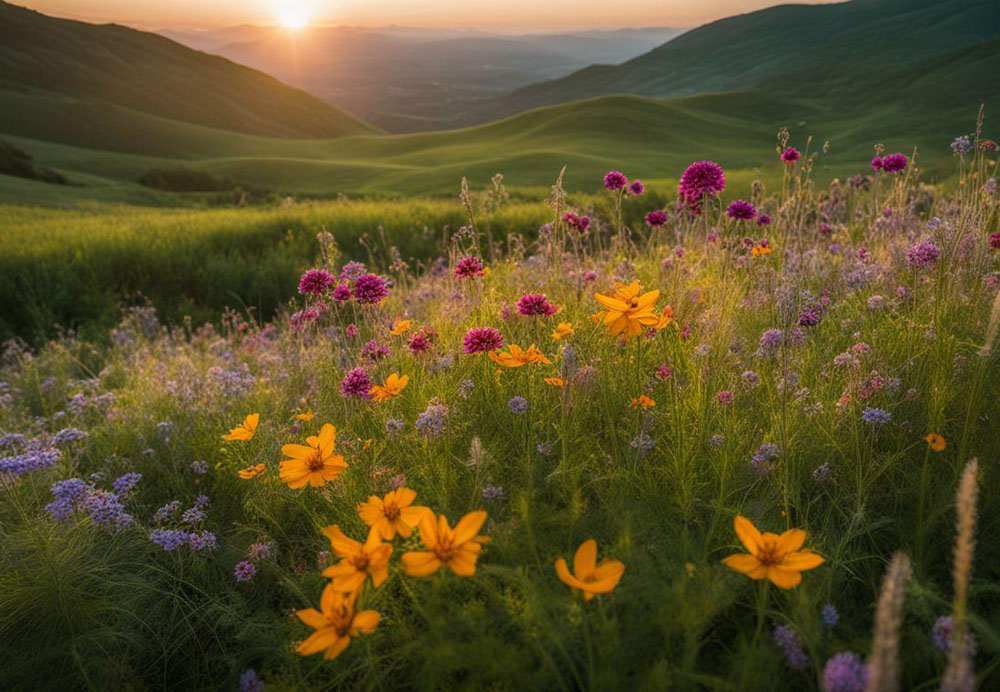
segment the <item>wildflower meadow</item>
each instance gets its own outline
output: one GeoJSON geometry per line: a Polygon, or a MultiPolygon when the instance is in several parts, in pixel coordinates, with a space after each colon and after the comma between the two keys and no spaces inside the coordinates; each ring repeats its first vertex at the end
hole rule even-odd
{"type": "Polygon", "coordinates": [[[283,307],[268,315],[235,304],[205,323],[162,316],[155,304],[131,305],[111,331],[62,332],[42,343],[6,342],[0,367],[0,688],[7,690],[820,690],[831,692],[1000,689],[1000,366],[1000,218],[995,143],[978,131],[952,145],[954,175],[933,185],[921,181],[918,155],[876,149],[870,166],[821,186],[812,176],[820,150],[781,132],[772,163],[780,175],[735,189],[722,165],[708,159],[662,174],[679,182],[666,189],[614,169],[593,183],[599,203],[573,204],[559,172],[535,223],[499,233],[488,218],[528,219],[503,211],[511,202],[498,177],[482,205],[461,181],[461,224],[421,239],[422,255],[387,252],[385,261],[350,251],[323,229],[294,247],[312,258],[283,289],[283,307]]]}

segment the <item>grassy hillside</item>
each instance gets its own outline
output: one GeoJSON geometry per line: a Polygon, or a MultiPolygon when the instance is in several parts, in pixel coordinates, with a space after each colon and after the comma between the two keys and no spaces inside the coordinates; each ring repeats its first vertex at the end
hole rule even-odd
{"type": "Polygon", "coordinates": [[[332,137],[372,131],[371,127],[316,97],[283,84],[269,76],[221,58],[191,50],[161,36],[116,25],[96,25],[54,18],[0,1],[0,87],[32,95],[38,92],[56,92],[96,102],[95,109],[105,102],[162,118],[251,134],[286,137],[332,137]]]}
{"type": "Polygon", "coordinates": [[[783,5],[710,23],[691,31],[643,55],[617,66],[592,66],[564,78],[526,87],[491,105],[493,112],[509,113],[537,106],[566,102],[608,93],[628,93],[657,97],[666,97],[708,92],[745,89],[768,79],[779,85],[778,75],[808,73],[812,92],[847,78],[864,77],[869,71],[889,69],[964,48],[992,38],[1000,34],[1000,13],[994,0],[857,0],[829,5],[783,5]]]}

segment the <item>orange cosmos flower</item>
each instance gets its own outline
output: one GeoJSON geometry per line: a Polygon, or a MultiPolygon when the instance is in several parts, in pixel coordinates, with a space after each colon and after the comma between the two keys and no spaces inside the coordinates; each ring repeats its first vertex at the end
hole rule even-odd
{"type": "Polygon", "coordinates": [[[752,256],[756,257],[762,255],[767,255],[772,253],[772,249],[768,246],[755,245],[751,250],[752,256]]]}
{"type": "Polygon", "coordinates": [[[392,551],[392,545],[383,544],[378,532],[372,529],[364,544],[347,537],[338,526],[334,525],[326,528],[323,532],[330,540],[333,552],[342,559],[336,564],[324,570],[321,574],[332,579],[332,584],[337,591],[350,592],[358,590],[363,584],[366,578],[370,575],[376,588],[382,584],[388,575],[389,558],[392,551]]]}
{"type": "Polygon", "coordinates": [[[392,399],[399,395],[406,386],[409,379],[408,375],[401,376],[397,373],[392,373],[386,380],[384,385],[375,385],[370,388],[369,393],[378,404],[392,399]]]}
{"type": "Polygon", "coordinates": [[[266,467],[264,463],[259,463],[254,466],[249,466],[239,471],[238,474],[240,478],[248,480],[252,479],[264,471],[266,467]]]}
{"type": "Polygon", "coordinates": [[[422,506],[411,506],[417,496],[416,491],[402,487],[388,493],[382,498],[372,495],[366,501],[359,504],[358,511],[362,520],[385,540],[393,540],[397,533],[404,538],[408,538],[423,516],[431,512],[429,508],[422,506]]]}
{"type": "Polygon", "coordinates": [[[571,323],[567,322],[562,322],[557,325],[551,336],[555,340],[560,340],[575,333],[571,323]]]}
{"type": "Polygon", "coordinates": [[[610,336],[624,335],[626,339],[641,334],[644,327],[656,325],[660,319],[655,312],[655,304],[659,296],[659,291],[641,293],[642,289],[638,281],[634,281],[630,286],[617,286],[615,293],[611,296],[600,294],[594,294],[594,299],[606,308],[594,315],[595,320],[602,320],[610,336]]]}
{"type": "Polygon", "coordinates": [[[674,312],[673,308],[667,304],[661,311],[658,321],[655,326],[656,330],[661,330],[667,327],[673,322],[674,312]]]}
{"type": "Polygon", "coordinates": [[[398,317],[393,323],[389,332],[391,335],[398,336],[404,334],[412,328],[412,320],[405,320],[398,317]]]}
{"type": "Polygon", "coordinates": [[[354,608],[357,593],[347,594],[337,591],[332,584],[327,584],[321,598],[321,611],[311,608],[295,611],[300,620],[315,631],[297,647],[296,652],[301,655],[306,656],[323,651],[325,659],[334,659],[346,649],[352,638],[360,633],[369,634],[375,629],[380,619],[380,614],[372,610],[356,612],[354,608]]]}
{"type": "Polygon", "coordinates": [[[931,450],[938,452],[943,451],[947,445],[944,437],[938,434],[934,433],[929,433],[925,438],[931,450]]]}
{"type": "Polygon", "coordinates": [[[489,538],[477,534],[487,518],[487,512],[480,510],[471,512],[464,516],[453,529],[449,525],[446,517],[441,515],[435,519],[432,513],[425,514],[420,523],[420,537],[427,551],[411,551],[403,554],[401,559],[405,571],[408,575],[419,577],[434,574],[443,566],[447,566],[458,576],[472,576],[475,572],[476,562],[482,550],[482,544],[489,538]]]}
{"type": "Polygon", "coordinates": [[[641,395],[637,398],[633,398],[631,404],[632,408],[641,408],[645,411],[655,406],[656,402],[651,398],[645,395],[641,395]]]}
{"type": "Polygon", "coordinates": [[[535,344],[531,344],[528,349],[524,350],[514,344],[510,344],[507,352],[500,352],[490,351],[488,355],[490,359],[502,366],[510,368],[520,367],[529,364],[551,364],[551,360],[544,356],[535,344]]]}
{"type": "Polygon", "coordinates": [[[573,573],[570,573],[565,559],[560,558],[555,561],[555,569],[560,580],[573,588],[575,592],[582,592],[585,600],[590,601],[595,595],[609,593],[615,589],[624,572],[626,566],[619,560],[603,560],[599,565],[596,560],[597,552],[596,540],[590,539],[581,544],[575,554],[574,561],[573,573]]]}
{"type": "Polygon", "coordinates": [[[544,380],[546,384],[555,387],[560,388],[564,387],[565,384],[562,378],[556,377],[549,377],[544,380]]]}
{"type": "Polygon", "coordinates": [[[313,419],[315,414],[311,409],[305,412],[295,415],[294,418],[301,421],[305,422],[309,422],[313,419]]]}
{"type": "Polygon", "coordinates": [[[790,589],[801,583],[801,572],[815,568],[825,562],[823,557],[809,549],[801,550],[807,536],[805,530],[795,529],[786,531],[780,535],[768,532],[762,533],[745,517],[737,516],[734,521],[735,531],[749,554],[735,554],[723,559],[723,564],[756,580],[767,578],[781,589],[790,589]]]}
{"type": "Polygon", "coordinates": [[[313,487],[320,487],[333,480],[348,466],[343,457],[335,453],[336,429],[332,424],[324,424],[318,436],[311,436],[306,439],[306,445],[290,444],[282,446],[282,453],[289,457],[281,462],[279,476],[291,489],[300,488],[308,484],[313,487]]]}
{"type": "Polygon", "coordinates": [[[259,421],[259,413],[254,413],[246,416],[243,422],[238,426],[230,430],[228,434],[223,435],[222,439],[226,441],[249,441],[254,437],[259,421]]]}

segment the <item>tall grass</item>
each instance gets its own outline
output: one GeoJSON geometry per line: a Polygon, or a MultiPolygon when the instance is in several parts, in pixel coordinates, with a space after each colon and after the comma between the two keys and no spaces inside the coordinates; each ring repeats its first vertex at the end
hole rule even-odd
{"type": "MultiPolygon", "coordinates": [[[[985,153],[975,154],[976,183],[948,196],[919,184],[912,165],[874,185],[863,179],[816,190],[804,162],[791,169],[781,191],[755,186],[751,200],[774,219],[767,228],[727,218],[716,201],[694,218],[668,205],[668,225],[652,230],[634,219],[664,200],[640,196],[619,224],[612,195],[604,195],[585,234],[559,220],[563,211],[591,211],[554,188],[547,204],[504,201],[484,207],[482,197],[460,204],[354,202],[254,211],[281,237],[295,223],[289,254],[302,253],[275,282],[276,305],[291,295],[325,225],[348,257],[361,257],[393,281],[388,299],[376,306],[332,302],[301,330],[290,327],[291,312],[308,306],[301,296],[269,325],[232,312],[211,326],[170,323],[147,308],[130,312],[109,341],[63,336],[34,351],[10,345],[0,372],[0,430],[63,452],[55,466],[5,478],[0,504],[0,654],[2,687],[230,689],[249,666],[275,689],[700,689],[820,689],[836,654],[869,652],[881,690],[939,687],[949,659],[935,644],[935,622],[954,608],[976,646],[971,664],[985,690],[998,683],[1000,549],[982,538],[955,599],[949,560],[955,533],[954,492],[978,499],[978,536],[996,535],[1000,486],[993,420],[1000,414],[996,353],[983,346],[995,333],[997,196],[980,182],[993,175],[985,153]],[[289,613],[318,604],[331,547],[320,532],[335,523],[353,538],[365,535],[357,504],[402,482],[453,522],[470,510],[487,509],[486,543],[474,576],[407,577],[398,557],[421,541],[396,539],[388,581],[363,593],[364,605],[383,614],[374,634],[357,636],[336,661],[297,657],[293,646],[310,632],[289,613]],[[737,514],[769,533],[801,528],[824,561],[793,589],[767,588],[719,562],[744,548],[731,527],[737,514]],[[594,322],[595,294],[635,277],[674,309],[673,324],[622,344],[594,322]],[[123,502],[133,523],[115,534],[80,509],[66,522],[49,517],[50,484],[76,476],[103,490],[128,471],[143,477],[123,502]],[[313,434],[332,422],[349,469],[326,487],[291,491],[277,478],[282,446],[313,434]],[[584,602],[556,577],[553,563],[590,538],[627,568],[615,591],[584,602]],[[187,509],[201,493],[210,499],[198,527],[216,534],[215,550],[166,552],[151,540],[156,510],[175,498],[187,509]],[[510,368],[462,352],[463,335],[473,326],[495,326],[508,344],[537,344],[552,363],[510,368]],[[343,373],[359,365],[380,383],[393,371],[412,378],[399,397],[380,406],[341,395],[343,373]],[[403,316],[429,331],[431,351],[415,354],[388,328],[403,316]],[[528,293],[544,293],[561,311],[545,318],[519,315],[515,304],[528,293]],[[458,280],[453,263],[473,253],[494,258],[485,278],[458,280]],[[251,441],[222,443],[219,437],[254,411],[262,421],[251,441]],[[461,232],[423,231],[394,212],[431,215],[461,232]],[[936,259],[914,267],[906,253],[925,241],[941,249],[936,259]],[[245,559],[258,567],[252,582],[238,582],[232,570],[245,559]],[[361,354],[372,338],[392,351],[376,362],[361,354]],[[89,433],[82,440],[58,441],[56,431],[73,426],[89,433]],[[559,322],[571,322],[576,332],[560,341],[550,336],[559,322]],[[444,418],[440,433],[419,417],[429,411],[444,418]],[[367,243],[346,242],[348,228],[368,232],[367,243]],[[246,481],[237,472],[259,463],[265,473],[246,481]],[[656,401],[647,411],[630,405],[641,393],[656,401]],[[400,262],[422,250],[440,262],[400,262]],[[948,441],[940,452],[924,439],[930,432],[948,441]],[[272,546],[268,557],[254,553],[255,542],[272,546]],[[979,475],[961,469],[977,456],[979,475]]],[[[144,217],[156,242],[184,244],[180,229],[217,216],[186,257],[218,241],[221,273],[227,238],[244,238],[235,212],[157,214],[144,217]]],[[[141,221],[115,232],[80,214],[95,236],[153,263],[157,253],[134,250],[141,221]]],[[[962,509],[961,532],[971,549],[971,510],[962,509]]],[[[61,253],[56,232],[42,246],[61,253]]],[[[101,266],[88,251],[80,263],[101,266]]]]}

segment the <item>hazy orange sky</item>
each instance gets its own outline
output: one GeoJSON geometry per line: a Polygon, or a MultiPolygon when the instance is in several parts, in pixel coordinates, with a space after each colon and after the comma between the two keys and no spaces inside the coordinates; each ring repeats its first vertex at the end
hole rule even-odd
{"type": "MultiPolygon", "coordinates": [[[[615,2],[591,0],[157,0],[12,0],[17,4],[55,15],[88,20],[112,20],[150,28],[170,26],[214,26],[244,23],[276,23],[281,16],[297,15],[308,17],[312,23],[378,26],[389,24],[430,27],[470,27],[505,30],[531,30],[543,28],[610,28],[652,26],[690,26],[726,16],[783,3],[773,0],[630,0],[615,2]]],[[[819,0],[801,0],[800,4],[819,4],[819,0]]]]}

